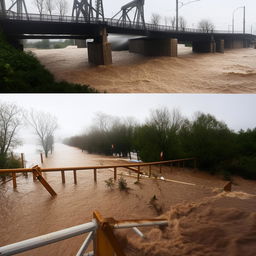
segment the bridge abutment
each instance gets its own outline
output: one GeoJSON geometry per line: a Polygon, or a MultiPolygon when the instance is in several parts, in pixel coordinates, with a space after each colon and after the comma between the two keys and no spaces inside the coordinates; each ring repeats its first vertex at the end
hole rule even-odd
{"type": "Polygon", "coordinates": [[[106,29],[103,29],[100,36],[96,38],[94,38],[94,42],[89,42],[87,46],[88,46],[88,57],[89,63],[96,65],[108,65],[112,64],[112,56],[111,45],[107,40],[107,36],[106,29]]]}
{"type": "Polygon", "coordinates": [[[177,46],[178,42],[177,39],[165,39],[145,38],[141,38],[137,39],[133,39],[129,40],[129,51],[135,53],[141,54],[145,56],[162,56],[177,57],[177,46]]]}

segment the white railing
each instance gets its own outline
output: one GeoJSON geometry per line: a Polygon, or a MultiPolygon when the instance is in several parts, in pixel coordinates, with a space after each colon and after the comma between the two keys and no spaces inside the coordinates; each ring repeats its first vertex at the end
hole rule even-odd
{"type": "MultiPolygon", "coordinates": [[[[90,243],[95,241],[97,236],[98,241],[97,239],[96,243],[99,248],[101,243],[100,239],[104,238],[100,235],[96,236],[96,234],[99,229],[103,230],[105,226],[103,223],[107,224],[112,229],[116,229],[131,228],[138,235],[143,238],[145,238],[144,234],[137,227],[160,225],[168,225],[168,221],[164,219],[138,220],[134,220],[116,221],[111,218],[114,222],[109,222],[102,218],[98,212],[94,212],[95,219],[90,222],[57,231],[40,236],[25,240],[12,244],[0,247],[0,256],[8,256],[13,255],[34,249],[40,247],[54,243],[73,237],[86,233],[89,233],[80,248],[76,255],[77,256],[102,256],[95,251],[87,253],[86,252],[90,243]]],[[[116,254],[117,256],[125,254],[119,254],[117,249],[116,254]]],[[[115,247],[112,243],[113,251],[115,251],[115,247]]],[[[95,249],[96,245],[94,244],[93,248],[95,249]]],[[[109,240],[113,240],[113,237],[109,240]]]]}

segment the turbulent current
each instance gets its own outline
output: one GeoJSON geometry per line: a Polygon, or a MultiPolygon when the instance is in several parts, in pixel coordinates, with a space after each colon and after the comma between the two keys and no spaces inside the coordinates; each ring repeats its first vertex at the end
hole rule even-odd
{"type": "Polygon", "coordinates": [[[256,64],[255,60],[256,56],[256,50],[251,48],[241,49],[226,50],[224,54],[219,53],[211,54],[196,54],[192,53],[191,48],[179,45],[179,56],[174,58],[166,57],[146,57],[126,51],[113,52],[113,65],[95,67],[88,65],[87,49],[78,49],[73,47],[69,47],[64,49],[40,50],[32,50],[39,59],[55,76],[59,80],[65,80],[76,83],[87,84],[102,92],[117,93],[218,93],[256,93],[256,64]]]}

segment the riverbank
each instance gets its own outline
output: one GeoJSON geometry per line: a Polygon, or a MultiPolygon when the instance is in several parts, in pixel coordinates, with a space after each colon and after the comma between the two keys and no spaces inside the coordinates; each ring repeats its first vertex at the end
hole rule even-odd
{"type": "MultiPolygon", "coordinates": [[[[180,222],[180,232],[184,229],[187,222],[180,221],[181,216],[197,220],[202,220],[212,219],[207,228],[214,228],[214,221],[219,212],[211,213],[216,207],[217,202],[214,198],[223,198],[221,205],[226,217],[225,222],[235,227],[236,223],[241,220],[240,216],[233,215],[227,216],[231,209],[237,209],[245,214],[255,211],[256,181],[247,181],[241,178],[235,177],[233,189],[235,193],[228,195],[222,193],[222,189],[226,182],[218,177],[189,168],[163,167],[161,176],[175,181],[161,180],[142,178],[139,184],[135,184],[136,178],[131,177],[122,169],[118,170],[119,175],[123,172],[124,177],[127,181],[129,189],[127,192],[118,190],[118,186],[111,190],[105,186],[105,180],[113,176],[113,170],[107,169],[99,170],[97,184],[93,180],[93,170],[77,172],[78,185],[73,184],[73,173],[66,173],[66,184],[61,184],[61,173],[48,173],[44,176],[57,193],[57,197],[53,199],[38,181],[34,182],[30,174],[28,178],[22,177],[17,179],[17,189],[13,191],[11,181],[0,188],[0,213],[0,235],[1,239],[0,246],[79,224],[91,220],[93,211],[98,210],[106,217],[110,216],[118,219],[147,218],[160,216],[150,202],[154,195],[157,199],[157,203],[170,221],[170,230],[177,230],[172,226],[178,218],[180,222]],[[205,219],[200,217],[200,208],[206,200],[207,206],[204,210],[205,219]],[[180,181],[185,183],[173,182],[180,181]]],[[[117,158],[94,155],[90,155],[75,148],[60,144],[55,147],[54,153],[44,162],[43,167],[73,166],[114,164],[125,161],[117,158]]],[[[75,255],[84,240],[84,236],[33,250],[33,255],[48,256],[75,255]]],[[[152,237],[152,233],[145,232],[150,238],[149,242],[132,245],[141,249],[142,255],[156,255],[161,256],[170,255],[151,249],[161,245],[161,241],[166,244],[166,240],[162,240],[161,232],[154,230],[148,231],[156,234],[157,238],[152,237]]],[[[170,241],[173,247],[173,239],[177,238],[177,247],[189,248],[185,240],[179,239],[176,232],[170,241]]],[[[200,227],[195,220],[189,229],[200,227]]],[[[159,176],[159,168],[154,169],[154,176],[159,176]]],[[[180,250],[180,255],[186,255],[187,250],[180,250]]],[[[209,243],[202,244],[200,248],[207,248],[209,243]]],[[[233,238],[225,235],[225,241],[233,238]]],[[[31,255],[31,253],[22,253],[22,255],[31,255]]],[[[211,255],[224,255],[215,253],[211,255]]],[[[127,254],[131,256],[140,254],[127,254]]],[[[195,242],[200,245],[200,240],[195,242]]],[[[246,253],[242,255],[252,255],[246,253]]]]}

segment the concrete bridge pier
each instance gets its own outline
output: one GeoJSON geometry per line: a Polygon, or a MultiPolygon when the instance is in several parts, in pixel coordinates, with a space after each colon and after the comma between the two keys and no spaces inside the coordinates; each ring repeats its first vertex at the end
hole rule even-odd
{"type": "Polygon", "coordinates": [[[224,53],[225,47],[225,40],[222,39],[214,41],[216,42],[216,52],[223,53],[224,53]]]}
{"type": "Polygon", "coordinates": [[[246,48],[250,47],[250,41],[248,40],[238,39],[236,40],[232,39],[230,40],[225,40],[225,48],[228,49],[235,49],[246,48]]]}
{"type": "MultiPolygon", "coordinates": [[[[193,41],[192,44],[192,48],[193,52],[200,53],[215,53],[216,51],[217,44],[216,44],[215,40],[202,40],[200,41],[193,41]]],[[[220,49],[220,44],[218,44],[218,49],[220,49]]]]}
{"type": "Polygon", "coordinates": [[[177,46],[178,42],[177,39],[170,38],[166,39],[156,38],[139,38],[137,39],[133,39],[129,40],[129,52],[131,52],[141,54],[145,56],[162,56],[177,57],[177,46]]]}
{"type": "Polygon", "coordinates": [[[86,48],[86,40],[76,39],[75,40],[75,44],[77,47],[78,48],[86,48]]]}
{"type": "Polygon", "coordinates": [[[89,42],[87,46],[88,46],[88,57],[89,63],[96,65],[108,65],[112,64],[112,56],[111,45],[107,40],[107,33],[105,27],[103,30],[102,28],[100,35],[96,38],[94,38],[94,42],[89,42]]]}

